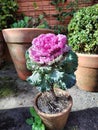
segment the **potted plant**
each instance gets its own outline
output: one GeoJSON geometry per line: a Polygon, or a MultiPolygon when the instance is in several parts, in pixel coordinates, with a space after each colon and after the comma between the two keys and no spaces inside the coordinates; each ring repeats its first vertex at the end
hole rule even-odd
{"type": "Polygon", "coordinates": [[[14,21],[15,23],[16,17],[15,12],[17,11],[18,7],[17,2],[14,0],[10,1],[4,0],[0,0],[0,66],[2,66],[5,60],[5,54],[6,48],[3,36],[2,35],[2,29],[10,27],[10,26],[14,21]]]}
{"type": "Polygon", "coordinates": [[[47,33],[52,32],[52,30],[45,28],[46,26],[47,28],[47,24],[45,22],[43,23],[41,22],[41,18],[35,18],[27,16],[24,16],[24,17],[11,25],[12,28],[6,29],[4,29],[2,30],[4,38],[6,42],[10,53],[14,64],[19,77],[23,80],[24,80],[29,76],[31,75],[31,71],[30,71],[26,68],[25,53],[25,52],[31,45],[32,38],[33,38],[41,34],[42,33],[47,33]],[[41,28],[43,27],[44,25],[44,28],[41,28]]]}
{"type": "Polygon", "coordinates": [[[77,54],[79,59],[78,62],[79,60],[78,68],[76,72],[77,86],[81,89],[88,91],[98,91],[98,4],[95,5],[83,8],[78,11],[74,14],[74,16],[70,22],[68,26],[68,38],[69,44],[77,54]]]}
{"type": "Polygon", "coordinates": [[[28,69],[32,71],[32,75],[27,78],[27,81],[32,85],[37,87],[41,92],[35,98],[34,103],[34,107],[37,112],[40,116],[48,129],[51,130],[61,130],[63,129],[65,125],[72,106],[72,99],[70,95],[66,92],[64,90],[73,86],[76,82],[74,73],[77,67],[77,56],[71,49],[68,45],[67,42],[67,38],[65,35],[61,34],[56,35],[52,33],[47,33],[49,34],[42,34],[32,40],[32,45],[26,52],[26,64],[28,69]]]}

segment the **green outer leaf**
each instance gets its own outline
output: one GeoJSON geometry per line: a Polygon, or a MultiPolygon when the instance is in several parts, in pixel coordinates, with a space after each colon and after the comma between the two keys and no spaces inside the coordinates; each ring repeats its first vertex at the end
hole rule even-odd
{"type": "Polygon", "coordinates": [[[47,79],[46,81],[44,77],[41,83],[38,87],[38,90],[42,92],[47,91],[49,91],[51,87],[50,82],[52,81],[47,82],[49,81],[47,79]]]}
{"type": "Polygon", "coordinates": [[[74,52],[70,50],[67,54],[61,58],[60,57],[60,61],[57,60],[57,61],[54,60],[52,65],[43,66],[39,66],[39,65],[32,62],[32,64],[29,58],[28,57],[29,56],[28,51],[26,55],[27,61],[27,66],[28,64],[30,65],[29,68],[33,68],[33,74],[27,78],[27,80],[31,85],[36,86],[37,86],[38,90],[43,92],[44,91],[49,91],[51,88],[51,84],[55,84],[59,85],[62,89],[64,89],[72,87],[75,83],[76,82],[74,72],[76,71],[78,64],[78,60],[77,56],[74,52]],[[63,61],[62,59],[64,57],[63,61]],[[28,60],[29,59],[29,62],[28,60]],[[32,66],[34,67],[31,67],[32,66]],[[71,80],[73,81],[70,81],[71,80]]]}
{"type": "Polygon", "coordinates": [[[57,82],[63,78],[64,76],[64,72],[61,72],[55,69],[54,71],[53,69],[53,71],[50,75],[52,81],[56,83],[57,82]]]}
{"type": "Polygon", "coordinates": [[[32,117],[26,120],[26,123],[30,125],[32,125],[32,130],[45,130],[45,126],[42,121],[40,117],[37,113],[33,107],[30,107],[30,113],[32,117]]]}
{"type": "Polygon", "coordinates": [[[28,125],[32,125],[33,123],[33,118],[31,117],[32,118],[28,118],[26,121],[26,122],[28,125]]]}
{"type": "Polygon", "coordinates": [[[33,74],[26,79],[30,84],[36,86],[40,84],[42,80],[42,78],[40,74],[41,73],[39,73],[35,71],[34,70],[33,74]]]}
{"type": "Polygon", "coordinates": [[[66,90],[67,89],[72,87],[76,82],[76,78],[74,74],[65,74],[64,78],[61,80],[60,85],[59,87],[66,90]],[[65,84],[65,85],[64,86],[64,84],[65,84]]]}
{"type": "Polygon", "coordinates": [[[34,118],[37,114],[34,108],[32,107],[30,107],[30,113],[34,118]]]}
{"type": "Polygon", "coordinates": [[[43,123],[40,128],[40,130],[45,130],[45,125],[43,123]]]}
{"type": "Polygon", "coordinates": [[[78,58],[75,52],[71,51],[70,51],[65,58],[61,63],[61,66],[64,66],[62,67],[64,72],[70,74],[75,72],[77,68],[78,64],[78,58]]]}
{"type": "Polygon", "coordinates": [[[38,64],[34,62],[34,61],[30,59],[28,49],[25,54],[26,62],[27,68],[30,70],[36,70],[38,65],[38,64]]]}

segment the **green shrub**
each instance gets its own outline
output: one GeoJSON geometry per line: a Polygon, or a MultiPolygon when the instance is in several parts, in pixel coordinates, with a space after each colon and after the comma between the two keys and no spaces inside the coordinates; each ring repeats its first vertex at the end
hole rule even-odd
{"type": "Polygon", "coordinates": [[[22,17],[21,15],[21,19],[19,19],[14,23],[11,25],[11,28],[36,28],[34,27],[39,28],[48,28],[49,29],[50,28],[48,23],[45,19],[43,15],[39,15],[38,17],[32,17],[23,15],[22,17]]]}
{"type": "Polygon", "coordinates": [[[12,27],[10,28],[23,28],[28,27],[29,22],[31,21],[32,17],[24,16],[23,19],[19,20],[18,20],[10,26],[12,27]]]}
{"type": "Polygon", "coordinates": [[[16,1],[14,0],[0,0],[0,30],[1,30],[5,28],[9,28],[12,23],[16,21],[16,12],[18,8],[18,5],[16,1]]]}
{"type": "Polygon", "coordinates": [[[73,49],[74,51],[84,53],[91,53],[98,54],[98,4],[95,5],[87,7],[85,7],[76,12],[73,17],[68,26],[68,38],[69,44],[73,49]]]}

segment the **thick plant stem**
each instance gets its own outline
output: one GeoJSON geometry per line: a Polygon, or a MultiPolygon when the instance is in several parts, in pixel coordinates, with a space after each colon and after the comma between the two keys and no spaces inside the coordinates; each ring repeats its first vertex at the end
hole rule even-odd
{"type": "Polygon", "coordinates": [[[51,86],[51,92],[53,96],[55,101],[57,100],[57,97],[55,93],[53,87],[53,83],[51,86]]]}

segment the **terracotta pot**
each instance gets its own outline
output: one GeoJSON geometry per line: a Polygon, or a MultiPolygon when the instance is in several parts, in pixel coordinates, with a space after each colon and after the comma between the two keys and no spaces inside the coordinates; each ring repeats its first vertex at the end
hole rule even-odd
{"type": "Polygon", "coordinates": [[[36,97],[34,101],[34,107],[36,111],[43,121],[43,122],[46,126],[47,130],[63,130],[64,127],[67,121],[69,114],[70,113],[73,102],[72,103],[72,99],[71,95],[70,97],[68,93],[60,89],[55,89],[55,91],[59,93],[63,93],[65,96],[69,96],[69,107],[68,105],[67,109],[65,109],[61,112],[54,114],[48,114],[41,111],[39,109],[37,105],[38,98],[40,97],[42,93],[39,93],[36,97]]]}
{"type": "Polygon", "coordinates": [[[1,30],[0,33],[0,68],[3,66],[5,58],[4,57],[4,40],[1,30]]]}
{"type": "Polygon", "coordinates": [[[98,91],[98,55],[83,54],[79,54],[78,52],[77,56],[78,54],[78,68],[76,72],[76,74],[77,86],[81,89],[88,91],[93,91],[91,92],[95,91],[98,91]]]}
{"type": "Polygon", "coordinates": [[[31,43],[32,39],[43,33],[46,33],[53,32],[52,30],[46,29],[29,28],[14,28],[12,29],[4,29],[2,30],[4,38],[7,44],[12,60],[14,64],[19,77],[23,80],[24,80],[29,76],[31,75],[31,71],[28,70],[26,66],[26,62],[25,55],[26,50],[31,46],[31,43]]]}

